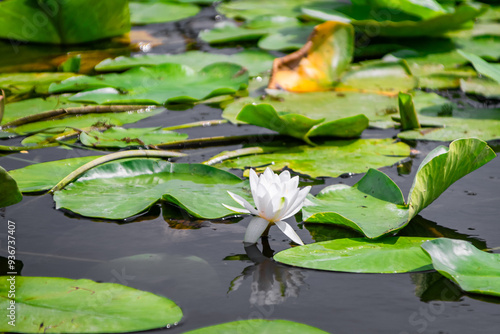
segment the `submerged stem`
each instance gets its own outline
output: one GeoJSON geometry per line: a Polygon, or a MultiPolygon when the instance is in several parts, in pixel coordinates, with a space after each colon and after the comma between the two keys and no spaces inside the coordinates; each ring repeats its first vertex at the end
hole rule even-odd
{"type": "Polygon", "coordinates": [[[54,186],[48,193],[53,193],[56,191],[61,190],[67,185],[81,175],[87,171],[101,164],[115,160],[134,157],[157,158],[180,157],[186,156],[186,154],[170,151],[139,150],[131,150],[127,151],[123,151],[110,154],[97,158],[83,165],[72,172],[65,177],[54,186]]]}

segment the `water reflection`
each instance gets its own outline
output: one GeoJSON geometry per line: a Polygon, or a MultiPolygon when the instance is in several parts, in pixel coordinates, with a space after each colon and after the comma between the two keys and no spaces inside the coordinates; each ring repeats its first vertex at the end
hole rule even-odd
{"type": "Polygon", "coordinates": [[[245,280],[251,280],[251,291],[249,300],[250,304],[260,306],[282,304],[287,298],[294,297],[298,297],[301,286],[305,284],[305,280],[307,277],[306,271],[298,268],[288,267],[274,262],[271,258],[274,252],[270,247],[266,238],[262,238],[263,248],[262,253],[255,244],[245,247],[245,254],[228,257],[224,260],[236,259],[241,260],[249,260],[254,263],[243,270],[241,274],[232,281],[229,288],[229,293],[237,290],[241,287],[245,280]]]}

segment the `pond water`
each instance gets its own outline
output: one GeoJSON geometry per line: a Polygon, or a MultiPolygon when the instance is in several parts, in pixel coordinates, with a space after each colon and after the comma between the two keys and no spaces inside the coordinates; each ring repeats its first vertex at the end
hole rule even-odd
{"type": "MultiPolygon", "coordinates": [[[[179,213],[179,220],[165,219],[163,213],[175,210],[172,206],[158,204],[145,214],[125,222],[116,222],[84,218],[55,209],[51,195],[26,195],[22,202],[0,211],[1,219],[15,221],[18,259],[23,262],[22,275],[93,279],[100,282],[115,282],[168,297],[182,308],[184,317],[178,325],[169,329],[152,330],[153,333],[176,333],[224,322],[247,319],[287,319],[311,325],[333,333],[497,333],[500,316],[500,299],[462,293],[458,287],[434,272],[411,274],[353,274],[308,270],[278,264],[269,259],[272,254],[290,247],[288,239],[276,228],[272,228],[269,239],[255,247],[245,249],[242,240],[249,218],[214,221],[194,220],[179,213]]],[[[500,251],[500,173],[500,159],[496,159],[455,183],[430,206],[423,211],[400,235],[440,236],[469,240],[481,249],[500,251]]],[[[209,8],[194,18],[180,23],[148,26],[155,34],[167,36],[173,43],[158,47],[154,52],[183,52],[194,32],[213,24],[214,12],[209,8]]],[[[33,163],[100,153],[93,151],[52,148],[0,156],[0,165],[9,170],[26,166],[33,163]]],[[[183,111],[170,110],[127,127],[168,126],[206,119],[219,119],[222,110],[202,105],[183,111]]],[[[381,169],[396,182],[406,196],[418,166],[427,153],[442,143],[420,142],[413,147],[420,153],[405,165],[412,170],[407,175],[395,166],[381,169]]],[[[189,129],[185,131],[193,138],[224,134],[265,133],[270,131],[251,126],[239,127],[226,124],[215,127],[189,129]]],[[[310,224],[297,231],[303,242],[309,243],[341,235],[355,235],[345,231],[310,224]]],[[[220,151],[241,147],[240,145],[187,150],[190,156],[177,162],[201,162],[220,151]]],[[[355,175],[350,177],[321,179],[325,183],[313,185],[311,193],[315,194],[326,185],[341,183],[354,185],[363,175],[355,175]]],[[[385,138],[397,135],[395,130],[369,130],[363,132],[363,138],[385,138]]],[[[6,241],[6,229],[0,232],[1,244],[6,241]]],[[[198,48],[209,50],[207,45],[194,45],[198,48]]],[[[6,256],[5,246],[1,248],[0,256],[6,256]]]]}

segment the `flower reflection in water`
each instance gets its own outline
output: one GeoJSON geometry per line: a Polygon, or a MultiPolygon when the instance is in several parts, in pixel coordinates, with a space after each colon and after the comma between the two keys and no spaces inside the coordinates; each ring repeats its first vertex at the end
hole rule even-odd
{"type": "Polygon", "coordinates": [[[245,268],[240,276],[236,277],[230,284],[229,292],[235,291],[241,287],[244,281],[250,278],[252,278],[250,300],[250,304],[259,306],[268,305],[274,305],[282,303],[289,297],[298,297],[301,286],[305,284],[305,280],[307,277],[306,271],[302,269],[290,267],[276,263],[271,259],[273,252],[270,248],[266,238],[263,238],[263,251],[261,252],[255,243],[246,247],[245,246],[246,256],[240,256],[240,258],[250,259],[254,264],[245,268]]]}

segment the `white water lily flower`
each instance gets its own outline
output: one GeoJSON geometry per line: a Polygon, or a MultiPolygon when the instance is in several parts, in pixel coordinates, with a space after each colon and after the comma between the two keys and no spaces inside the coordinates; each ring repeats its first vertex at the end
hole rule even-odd
{"type": "Polygon", "coordinates": [[[312,187],[308,186],[299,191],[298,184],[299,180],[298,176],[291,178],[290,173],[285,171],[278,175],[273,172],[270,168],[268,168],[259,177],[252,168],[250,171],[250,186],[256,209],[250,203],[240,196],[228,191],[229,195],[239,204],[245,208],[237,208],[223,204],[226,208],[239,213],[248,213],[256,216],[252,220],[249,224],[245,234],[244,241],[250,243],[256,243],[259,238],[270,224],[276,224],[280,230],[292,240],[300,245],[304,245],[302,241],[289,224],[282,221],[294,215],[302,208],[304,200],[312,187]]]}

